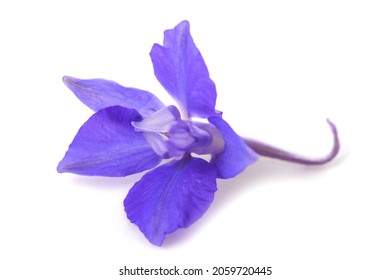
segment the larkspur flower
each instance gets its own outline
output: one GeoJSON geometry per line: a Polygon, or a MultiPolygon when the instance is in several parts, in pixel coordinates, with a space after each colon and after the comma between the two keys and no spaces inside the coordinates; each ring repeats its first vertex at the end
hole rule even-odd
{"type": "Polygon", "coordinates": [[[124,206],[128,219],[137,225],[151,243],[157,245],[162,245],[166,235],[180,228],[188,227],[201,217],[209,207],[217,189],[216,182],[217,178],[225,179],[234,177],[255,161],[259,155],[305,164],[322,164],[334,158],[339,150],[339,142],[335,125],[328,121],[334,136],[334,144],[332,152],[324,158],[316,160],[306,159],[257,141],[241,138],[222,117],[222,113],[215,109],[216,99],[216,86],[210,78],[206,65],[190,34],[190,27],[188,21],[183,21],[173,29],[165,31],[163,45],[154,44],[150,54],[156,78],[177,103],[180,110],[174,105],[165,106],[159,99],[149,92],[133,88],[124,87],[112,81],[101,79],[90,79],[84,80],[66,76],[62,80],[78,98],[95,112],[81,127],[57,169],[59,173],[68,172],[82,175],[119,177],[133,174],[151,169],[130,190],[124,201],[124,206]],[[160,164],[162,159],[170,159],[168,163],[160,164]],[[206,160],[202,155],[210,155],[210,160],[206,160]]]}

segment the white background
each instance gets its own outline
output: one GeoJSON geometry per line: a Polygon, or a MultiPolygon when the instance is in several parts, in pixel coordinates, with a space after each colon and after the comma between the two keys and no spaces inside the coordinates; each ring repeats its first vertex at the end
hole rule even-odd
{"type": "MultiPolygon", "coordinates": [[[[163,1],[2,1],[0,5],[0,73],[1,109],[0,164],[0,279],[136,279],[117,275],[122,266],[201,268],[212,270],[212,266],[273,266],[273,275],[269,277],[215,277],[223,279],[390,279],[390,229],[389,129],[390,57],[390,8],[387,1],[163,1]],[[192,36],[205,59],[218,91],[217,107],[238,133],[265,141],[307,155],[322,156],[331,148],[331,135],[325,119],[330,118],[339,128],[342,149],[335,161],[325,166],[311,168],[263,158],[234,179],[217,181],[219,189],[209,210],[197,223],[168,237],[162,248],[150,245],[137,228],[126,219],[122,204],[128,190],[142,175],[119,178],[94,178],[56,173],[56,167],[81,124],[92,114],[62,83],[62,75],[69,75],[81,78],[104,78],[114,80],[124,85],[149,90],[168,102],[167,95],[154,77],[149,52],[154,42],[162,43],[164,29],[171,29],[183,19],[190,20],[192,36]]],[[[204,276],[192,279],[212,279],[204,276]]]]}

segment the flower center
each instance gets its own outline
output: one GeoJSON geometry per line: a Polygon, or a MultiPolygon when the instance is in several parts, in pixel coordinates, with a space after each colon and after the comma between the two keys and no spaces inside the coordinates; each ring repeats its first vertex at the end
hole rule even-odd
{"type": "Polygon", "coordinates": [[[191,120],[181,120],[179,110],[173,106],[167,106],[145,118],[145,119],[139,122],[131,122],[136,130],[143,133],[149,144],[157,154],[164,158],[180,158],[186,153],[194,153],[202,155],[209,154],[213,155],[221,152],[224,147],[224,142],[221,134],[215,126],[209,123],[196,122],[191,120]]]}

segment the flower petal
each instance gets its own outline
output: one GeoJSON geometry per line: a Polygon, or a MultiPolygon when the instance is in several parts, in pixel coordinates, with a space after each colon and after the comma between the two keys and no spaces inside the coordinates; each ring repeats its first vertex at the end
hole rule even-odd
{"type": "Polygon", "coordinates": [[[190,125],[191,125],[191,122],[185,121],[179,121],[181,122],[177,122],[174,126],[172,126],[169,132],[170,143],[171,142],[173,146],[180,150],[186,151],[191,145],[195,143],[196,139],[192,133],[190,125]]]}
{"type": "Polygon", "coordinates": [[[169,138],[165,135],[160,133],[152,132],[143,132],[145,138],[148,142],[151,147],[155,152],[157,154],[161,157],[166,159],[167,158],[171,157],[169,154],[169,138]]]}
{"type": "Polygon", "coordinates": [[[145,139],[142,133],[135,131],[131,124],[132,121],[143,119],[135,110],[117,106],[113,106],[101,110],[94,114],[80,129],[70,146],[65,156],[58,166],[58,172],[69,172],[82,175],[94,175],[116,177],[125,176],[143,171],[154,167],[159,163],[161,159],[153,150],[145,139]]]}
{"type": "Polygon", "coordinates": [[[254,151],[250,149],[241,137],[235,133],[228,123],[219,117],[210,117],[209,122],[215,125],[220,131],[224,140],[224,149],[221,153],[214,155],[212,162],[216,165],[218,172],[218,177],[225,179],[234,177],[240,173],[248,166],[254,162],[258,157],[254,151]]]}
{"type": "Polygon", "coordinates": [[[159,99],[149,92],[133,88],[124,87],[115,82],[102,79],[79,79],[72,77],[64,76],[63,80],[66,86],[86,105],[95,111],[108,107],[117,105],[131,109],[135,109],[144,117],[164,107],[164,104],[159,99]]]}
{"type": "Polygon", "coordinates": [[[180,118],[180,113],[176,107],[172,105],[170,105],[159,110],[150,115],[139,122],[134,122],[132,123],[135,128],[140,131],[149,132],[162,132],[167,133],[173,124],[174,125],[180,118]]]}
{"type": "Polygon", "coordinates": [[[208,208],[212,201],[216,190],[216,171],[214,167],[203,159],[188,156],[178,161],[174,160],[151,171],[144,175],[141,180],[134,185],[130,190],[124,202],[125,211],[129,220],[137,225],[151,243],[157,245],[162,245],[166,235],[180,228],[188,227],[201,217],[208,208]]]}
{"type": "Polygon", "coordinates": [[[205,117],[214,116],[220,114],[215,111],[216,95],[216,88],[214,82],[210,79],[208,70],[201,54],[194,43],[190,33],[190,26],[187,21],[183,21],[173,29],[164,31],[164,46],[155,44],[152,49],[150,54],[153,64],[156,77],[163,86],[177,102],[183,112],[184,116],[194,117],[205,117]]]}

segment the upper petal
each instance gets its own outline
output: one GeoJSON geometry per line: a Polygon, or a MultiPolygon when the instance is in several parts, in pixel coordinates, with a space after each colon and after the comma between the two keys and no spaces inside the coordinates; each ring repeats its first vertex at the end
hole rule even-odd
{"type": "Polygon", "coordinates": [[[164,42],[163,46],[156,44],[153,47],[150,54],[153,64],[156,77],[163,86],[178,103],[182,110],[184,115],[207,118],[218,114],[215,110],[216,96],[216,88],[214,82],[210,79],[208,70],[201,54],[194,43],[190,33],[190,26],[187,21],[183,21],[173,29],[164,31],[164,42]]]}
{"type": "Polygon", "coordinates": [[[125,210],[130,221],[136,224],[150,242],[156,245],[162,245],[166,234],[173,232],[179,228],[187,227],[199,219],[208,208],[212,201],[216,190],[216,168],[204,160],[188,156],[178,161],[174,160],[151,171],[144,175],[141,180],[134,185],[130,190],[124,202],[125,210]]]}
{"type": "Polygon", "coordinates": [[[256,153],[251,149],[247,145],[241,137],[235,133],[235,132],[226,121],[219,117],[210,117],[209,122],[215,125],[220,131],[224,140],[224,150],[220,153],[216,154],[213,158],[213,162],[216,166],[218,171],[218,177],[225,179],[234,177],[240,173],[248,166],[254,162],[258,157],[256,153]]]}
{"type": "Polygon", "coordinates": [[[145,139],[143,134],[135,131],[131,124],[132,121],[141,120],[141,116],[134,110],[118,106],[113,106],[101,110],[94,114],[80,129],[70,146],[63,159],[59,164],[57,169],[59,173],[68,172],[84,175],[90,175],[109,176],[113,177],[124,176],[140,172],[154,167],[161,161],[161,157],[156,154],[145,139]]]}
{"type": "Polygon", "coordinates": [[[66,86],[86,105],[95,111],[108,107],[117,105],[131,109],[135,109],[144,117],[164,107],[164,104],[159,99],[149,92],[133,88],[124,87],[113,81],[101,79],[79,79],[72,77],[64,76],[63,80],[66,86]]]}

